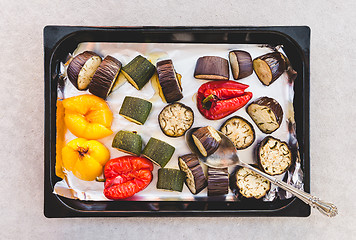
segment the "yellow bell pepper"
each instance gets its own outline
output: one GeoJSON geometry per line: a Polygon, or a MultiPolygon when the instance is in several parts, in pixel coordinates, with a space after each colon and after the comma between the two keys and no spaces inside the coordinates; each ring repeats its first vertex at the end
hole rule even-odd
{"type": "Polygon", "coordinates": [[[87,181],[93,181],[97,177],[101,175],[104,167],[106,163],[110,158],[110,154],[108,149],[104,145],[99,142],[95,140],[89,140],[82,138],[76,138],[68,143],[62,150],[63,167],[69,171],[72,171],[74,175],[80,179],[87,181]]]}

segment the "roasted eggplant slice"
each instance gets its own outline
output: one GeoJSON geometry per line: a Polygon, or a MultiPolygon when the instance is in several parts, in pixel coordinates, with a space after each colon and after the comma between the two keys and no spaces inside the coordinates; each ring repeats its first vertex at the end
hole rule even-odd
{"type": "Polygon", "coordinates": [[[207,185],[207,180],[204,174],[204,172],[199,162],[198,156],[194,154],[185,154],[187,155],[179,156],[178,159],[178,163],[181,170],[182,171],[186,173],[186,177],[185,182],[192,194],[197,194],[203,190],[207,185]]]}
{"type": "Polygon", "coordinates": [[[282,53],[278,52],[272,52],[274,53],[269,53],[256,58],[253,61],[253,67],[255,72],[262,84],[268,86],[271,84],[281,76],[286,69],[286,65],[285,58],[282,53]]]}
{"type": "Polygon", "coordinates": [[[252,125],[245,119],[241,117],[237,116],[235,116],[230,118],[224,122],[220,129],[220,131],[230,139],[238,150],[244,149],[248,147],[254,142],[255,138],[255,132],[252,125]]]}
{"type": "Polygon", "coordinates": [[[234,79],[236,80],[244,78],[250,76],[253,72],[253,67],[251,55],[248,52],[240,50],[233,50],[235,51],[230,51],[229,56],[230,64],[234,79]]]}
{"type": "Polygon", "coordinates": [[[194,121],[194,114],[191,108],[181,103],[176,102],[168,105],[162,109],[158,117],[158,121],[161,129],[165,135],[172,137],[178,137],[184,135],[185,132],[190,129],[194,121]]]}
{"type": "Polygon", "coordinates": [[[121,69],[121,62],[115,58],[111,56],[107,55],[103,60],[93,76],[91,81],[88,87],[89,88],[89,92],[95,95],[104,99],[106,99],[114,85],[117,79],[121,69]]]}
{"type": "Polygon", "coordinates": [[[172,60],[163,60],[158,62],[157,63],[157,71],[159,82],[159,84],[162,90],[165,100],[169,103],[171,103],[179,100],[183,98],[182,89],[180,81],[180,77],[178,75],[175,71],[172,60]]]}
{"type": "Polygon", "coordinates": [[[186,176],[184,172],[177,169],[161,168],[158,171],[158,175],[157,186],[156,184],[157,189],[162,189],[170,191],[175,191],[182,192],[183,186],[186,176]]]}
{"type": "Polygon", "coordinates": [[[93,52],[89,51],[84,51],[86,52],[81,53],[76,56],[71,60],[67,69],[67,74],[69,79],[75,87],[79,90],[86,90],[89,84],[90,83],[95,72],[101,63],[102,60],[100,56],[93,52]]]}
{"type": "Polygon", "coordinates": [[[262,140],[259,146],[258,151],[258,157],[259,163],[261,167],[267,174],[272,175],[278,175],[283,173],[288,170],[292,163],[292,155],[287,143],[273,137],[269,136],[262,140]]]}
{"type": "Polygon", "coordinates": [[[203,56],[205,57],[200,57],[197,61],[194,74],[194,77],[199,79],[216,80],[228,80],[229,78],[229,64],[227,60],[223,58],[216,56],[203,56]]]}
{"type": "Polygon", "coordinates": [[[222,139],[221,138],[217,131],[212,127],[210,126],[206,126],[208,127],[202,127],[193,132],[192,137],[194,142],[201,154],[205,157],[206,157],[214,153],[218,148],[222,139]]]}
{"type": "Polygon", "coordinates": [[[251,198],[260,199],[265,196],[270,189],[271,185],[269,181],[247,168],[243,167],[238,167],[236,171],[234,173],[230,178],[231,184],[229,185],[233,185],[234,190],[236,189],[239,194],[246,198],[251,198]]]}
{"type": "Polygon", "coordinates": [[[250,104],[247,108],[247,112],[256,124],[261,131],[268,134],[273,132],[279,128],[282,122],[283,116],[283,111],[280,105],[275,99],[267,97],[261,97],[250,104]]]}
{"type": "Polygon", "coordinates": [[[229,179],[228,168],[215,168],[209,167],[208,170],[208,196],[215,196],[224,195],[228,193],[229,183],[229,179]]]}

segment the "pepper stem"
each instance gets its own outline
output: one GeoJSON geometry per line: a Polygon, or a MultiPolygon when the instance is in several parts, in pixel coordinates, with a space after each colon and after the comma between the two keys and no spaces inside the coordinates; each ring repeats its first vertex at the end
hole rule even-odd
{"type": "Polygon", "coordinates": [[[210,100],[215,98],[216,97],[212,94],[210,95],[209,96],[202,100],[202,104],[203,108],[209,110],[211,108],[212,102],[210,100]]]}
{"type": "Polygon", "coordinates": [[[202,103],[205,104],[212,99],[216,97],[212,94],[210,95],[203,100],[202,103]]]}

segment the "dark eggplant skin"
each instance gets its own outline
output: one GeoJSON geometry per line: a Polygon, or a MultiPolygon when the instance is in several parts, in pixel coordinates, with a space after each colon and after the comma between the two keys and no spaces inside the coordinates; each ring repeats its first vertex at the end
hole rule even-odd
{"type": "Polygon", "coordinates": [[[229,65],[228,60],[225,59],[217,56],[203,56],[205,57],[200,57],[197,61],[194,73],[194,77],[199,79],[214,80],[228,80],[229,78],[229,65]]]}
{"type": "Polygon", "coordinates": [[[88,59],[89,60],[91,57],[96,56],[100,56],[94,52],[90,51],[86,51],[84,52],[79,54],[72,59],[67,69],[67,74],[69,79],[74,86],[78,89],[78,81],[77,83],[79,73],[82,68],[88,59]]]}
{"type": "Polygon", "coordinates": [[[234,51],[230,51],[229,54],[230,64],[234,79],[236,80],[244,78],[250,76],[253,72],[253,67],[251,55],[247,52],[242,50],[232,50],[234,51]],[[236,56],[237,62],[238,63],[235,67],[232,60],[232,54],[236,56]],[[236,75],[234,70],[237,66],[238,67],[239,71],[237,75],[236,75]]]}
{"type": "MultiPolygon", "coordinates": [[[[237,182],[236,173],[242,168],[244,168],[241,166],[235,166],[235,167],[232,171],[229,178],[229,186],[234,195],[236,196],[238,200],[243,201],[250,201],[263,202],[263,197],[268,194],[268,193],[270,189],[268,190],[264,196],[262,196],[259,198],[258,199],[253,197],[249,198],[245,197],[244,195],[240,193],[240,190],[238,186],[237,187],[237,182]]],[[[255,164],[249,164],[252,166],[262,171],[259,165],[255,164]]],[[[271,188],[271,185],[270,186],[271,188]]]]}
{"type": "Polygon", "coordinates": [[[228,193],[229,185],[229,177],[228,168],[216,168],[208,167],[208,196],[219,196],[224,195],[228,193]]]}
{"type": "Polygon", "coordinates": [[[258,104],[256,105],[264,106],[268,107],[272,111],[276,118],[277,122],[279,126],[278,128],[271,132],[265,132],[256,124],[257,126],[262,132],[270,134],[271,133],[277,130],[281,125],[283,118],[283,110],[281,106],[278,102],[278,101],[272,98],[265,96],[264,96],[257,99],[251,103],[246,107],[246,112],[250,115],[248,111],[250,106],[253,104],[258,104]]]}
{"type": "Polygon", "coordinates": [[[88,89],[89,87],[89,92],[95,95],[104,99],[105,100],[109,94],[110,90],[116,79],[117,78],[122,66],[121,62],[115,58],[109,55],[104,58],[104,59],[94,74],[92,80],[89,84],[88,89]]]}
{"type": "Polygon", "coordinates": [[[253,139],[251,143],[252,144],[247,145],[243,147],[239,148],[235,147],[239,150],[242,150],[247,148],[252,145],[256,138],[256,134],[254,129],[251,123],[244,118],[239,116],[234,116],[228,119],[221,125],[220,130],[222,133],[223,131],[223,129],[228,122],[234,119],[239,119],[246,123],[251,129],[253,133],[253,139]]]}
{"type": "MultiPolygon", "coordinates": [[[[206,152],[207,156],[208,156],[214,153],[218,148],[220,144],[221,140],[222,139],[219,140],[215,139],[210,131],[216,131],[216,130],[209,126],[205,126],[207,127],[202,127],[193,132],[192,137],[195,137],[202,145],[202,146],[206,152]]],[[[201,151],[199,147],[199,146],[196,145],[196,146],[199,150],[203,156],[205,156],[201,151]]]]}
{"type": "Polygon", "coordinates": [[[174,137],[179,137],[184,135],[187,130],[188,131],[190,129],[194,122],[194,111],[188,106],[182,103],[178,102],[174,102],[164,107],[161,111],[158,116],[158,122],[161,130],[166,136],[176,138],[174,137]],[[184,131],[183,135],[177,136],[179,135],[175,136],[172,136],[166,133],[164,129],[162,127],[160,123],[160,117],[163,111],[168,107],[172,105],[175,105],[173,104],[177,104],[181,106],[183,106],[181,107],[186,109],[186,110],[191,112],[192,114],[193,119],[192,122],[191,126],[185,130],[185,133],[184,131]]]}
{"type": "Polygon", "coordinates": [[[266,136],[256,147],[256,153],[257,157],[256,157],[258,161],[258,168],[262,171],[272,176],[277,175],[279,175],[285,173],[291,166],[294,162],[292,152],[290,148],[286,142],[279,139],[271,136],[266,136]],[[260,159],[261,151],[262,147],[267,143],[269,139],[273,139],[279,141],[280,143],[284,143],[287,146],[290,153],[290,157],[291,161],[289,163],[288,167],[285,168],[283,172],[276,174],[272,174],[265,171],[263,166],[261,162],[261,157],[260,159]]]}
{"type": "Polygon", "coordinates": [[[160,83],[163,94],[167,103],[171,103],[179,100],[183,98],[182,89],[182,88],[177,78],[177,73],[175,72],[172,60],[168,59],[169,60],[164,60],[157,62],[156,66],[159,82],[160,83]]]}
{"type": "Polygon", "coordinates": [[[179,168],[183,171],[180,161],[183,161],[187,166],[191,172],[194,178],[195,187],[195,191],[194,193],[188,185],[187,179],[188,179],[188,174],[186,174],[187,178],[186,181],[185,182],[188,188],[191,192],[193,194],[197,194],[203,190],[207,185],[207,180],[204,174],[204,172],[199,162],[199,159],[197,155],[193,154],[188,154],[184,155],[178,157],[178,162],[179,168]]]}
{"type": "Polygon", "coordinates": [[[275,81],[283,74],[287,67],[286,65],[285,58],[282,53],[278,52],[274,52],[272,53],[268,53],[264,55],[258,57],[253,60],[253,62],[260,60],[264,61],[269,67],[269,68],[271,72],[271,78],[267,84],[262,80],[258,74],[258,68],[257,70],[254,66],[254,70],[257,76],[263,85],[268,86],[272,84],[275,81]]]}

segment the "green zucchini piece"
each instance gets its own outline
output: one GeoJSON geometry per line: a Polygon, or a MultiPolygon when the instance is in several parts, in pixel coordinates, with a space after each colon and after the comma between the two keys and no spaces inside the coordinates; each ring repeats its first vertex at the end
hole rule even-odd
{"type": "Polygon", "coordinates": [[[112,147],[117,149],[120,151],[131,154],[139,156],[141,154],[142,148],[142,139],[140,135],[135,132],[126,131],[124,130],[120,130],[115,136],[112,143],[112,147]]]}
{"type": "Polygon", "coordinates": [[[169,144],[158,139],[154,138],[151,137],[147,144],[143,150],[142,155],[149,159],[154,163],[162,167],[162,168],[168,163],[172,156],[175,150],[175,148],[169,144]]]}
{"type": "Polygon", "coordinates": [[[122,68],[122,72],[130,83],[137,89],[140,91],[149,80],[155,72],[156,71],[155,67],[152,63],[142,56],[138,55],[126,65],[122,68]]]}
{"type": "Polygon", "coordinates": [[[137,124],[142,125],[145,123],[152,108],[152,103],[146,100],[139,98],[134,97],[126,96],[121,107],[119,114],[129,120],[137,124]]]}
{"type": "Polygon", "coordinates": [[[160,168],[158,171],[158,175],[157,186],[156,184],[157,189],[163,189],[167,190],[174,191],[182,192],[184,181],[185,183],[186,174],[183,172],[179,170],[175,169],[164,168],[160,168]]]}

